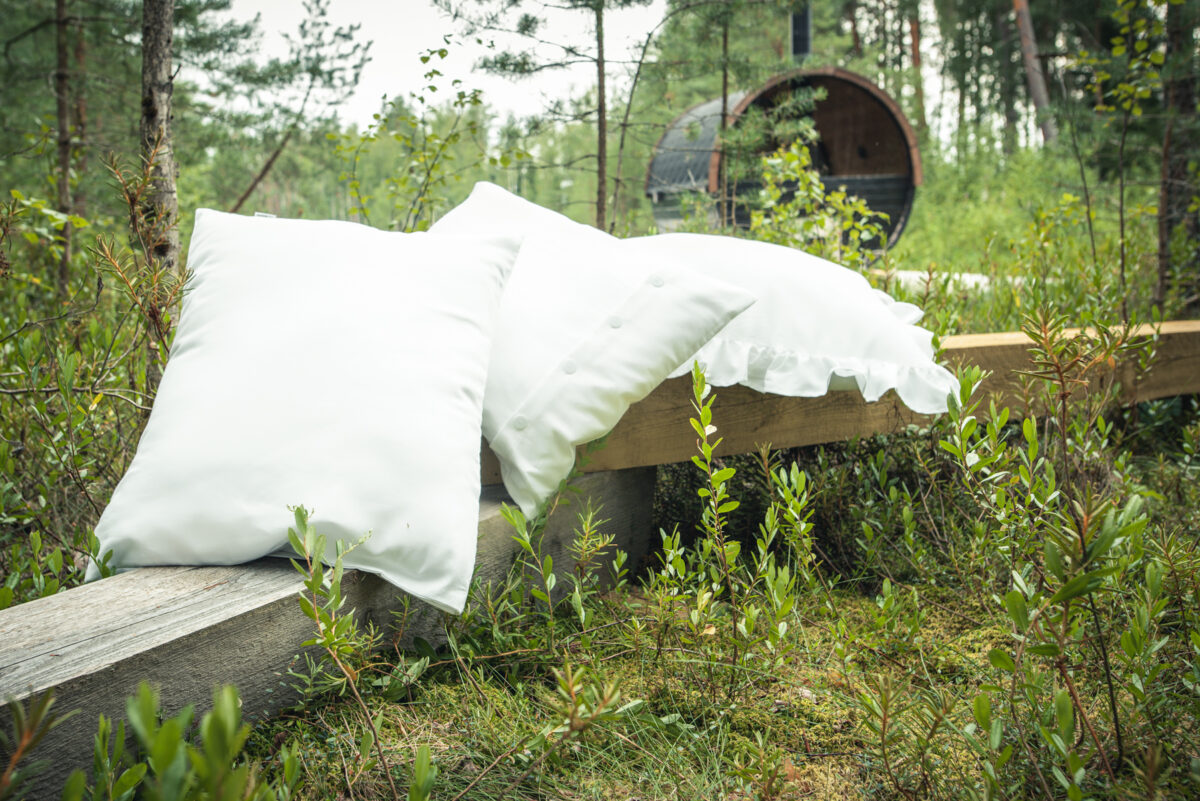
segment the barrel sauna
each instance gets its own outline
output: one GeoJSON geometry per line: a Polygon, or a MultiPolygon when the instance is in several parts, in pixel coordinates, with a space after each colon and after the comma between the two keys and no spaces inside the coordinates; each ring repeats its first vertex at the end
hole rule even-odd
{"type": "MultiPolygon", "coordinates": [[[[840,188],[863,199],[872,210],[889,215],[884,226],[889,246],[896,242],[910,215],[916,186],[922,184],[922,170],[916,135],[896,102],[868,79],[844,69],[833,67],[783,72],[757,89],[730,94],[727,100],[729,126],[736,126],[750,108],[772,109],[801,86],[825,91],[811,114],[820,141],[811,147],[813,162],[828,190],[840,188]]],[[[645,191],[652,202],[656,222],[661,230],[674,230],[681,221],[681,202],[683,194],[701,192],[718,195],[722,153],[715,147],[719,133],[722,101],[718,98],[690,108],[670,124],[658,142],[648,170],[645,191]]],[[[754,183],[738,182],[733,196],[744,197],[758,189],[754,183]]],[[[748,225],[748,211],[735,202],[734,219],[737,224],[748,225]]]]}

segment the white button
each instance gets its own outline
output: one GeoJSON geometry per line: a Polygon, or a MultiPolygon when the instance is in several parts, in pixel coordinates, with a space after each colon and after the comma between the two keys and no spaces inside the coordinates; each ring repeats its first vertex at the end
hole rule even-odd
{"type": "Polygon", "coordinates": [[[563,364],[562,368],[565,374],[571,375],[575,373],[577,369],[576,364],[572,361],[568,360],[563,364]]]}
{"type": "Polygon", "coordinates": [[[664,286],[665,280],[662,276],[658,275],[654,275],[650,277],[650,281],[651,285],[657,288],[664,286]]]}
{"type": "Polygon", "coordinates": [[[621,327],[623,323],[622,319],[618,316],[614,315],[608,319],[608,323],[612,328],[616,329],[621,327]]]}
{"type": "Polygon", "coordinates": [[[520,431],[524,430],[527,426],[527,420],[523,417],[519,416],[513,419],[512,424],[513,429],[520,431]]]}

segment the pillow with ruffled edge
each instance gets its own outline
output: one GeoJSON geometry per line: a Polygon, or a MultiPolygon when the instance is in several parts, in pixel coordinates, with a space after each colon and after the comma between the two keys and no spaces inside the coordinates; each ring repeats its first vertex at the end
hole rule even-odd
{"type": "Polygon", "coordinates": [[[687,269],[669,254],[642,254],[625,242],[516,197],[492,184],[480,183],[468,199],[430,229],[438,234],[500,229],[521,231],[525,238],[501,301],[484,402],[483,431],[499,460],[506,489],[527,516],[534,516],[572,469],[576,447],[610,432],[630,405],[646,396],[681,362],[754,302],[754,295],[725,282],[687,269]]]}
{"type": "MultiPolygon", "coordinates": [[[[762,392],[815,398],[831,390],[856,390],[871,403],[893,388],[908,407],[922,414],[942,413],[959,386],[953,374],[933,360],[932,333],[916,325],[923,312],[912,304],[898,302],[853,271],[797,249],[726,236],[676,233],[621,240],[628,258],[678,264],[693,272],[735,284],[758,298],[758,302],[672,371],[669,378],[688,374],[694,359],[699,361],[711,386],[742,384],[762,392]]],[[[593,239],[599,232],[510,194],[495,185],[479,183],[468,202],[450,212],[446,220],[462,215],[453,227],[468,230],[464,224],[472,205],[480,214],[469,214],[483,227],[516,228],[565,226],[593,239]]]]}
{"type": "Polygon", "coordinates": [[[329,538],[331,559],[335,540],[355,541],[370,531],[370,537],[346,556],[345,566],[376,573],[398,587],[446,611],[461,611],[473,569],[478,526],[480,425],[492,333],[501,293],[520,239],[502,231],[490,237],[390,233],[347,222],[256,218],[199,210],[188,261],[194,277],[184,300],[178,329],[151,414],[133,460],[96,527],[102,553],[111,549],[113,567],[191,564],[236,564],[288,550],[289,505],[306,505],[315,528],[329,538]]]}
{"type": "Polygon", "coordinates": [[[717,387],[738,384],[778,395],[813,397],[825,394],[829,389],[857,388],[865,400],[872,403],[892,388],[909,409],[924,414],[942,413],[959,385],[953,373],[933,361],[932,333],[915,325],[923,313],[912,304],[898,302],[885,293],[873,288],[861,274],[796,249],[767,243],[715,235],[672,233],[626,240],[638,253],[656,259],[680,259],[698,274],[719,276],[757,295],[760,302],[730,324],[670,374],[674,377],[689,373],[693,359],[700,362],[709,383],[717,387]]]}

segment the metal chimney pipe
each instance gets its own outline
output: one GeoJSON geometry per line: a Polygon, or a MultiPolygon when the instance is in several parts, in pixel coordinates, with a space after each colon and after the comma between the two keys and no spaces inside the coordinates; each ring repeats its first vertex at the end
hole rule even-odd
{"type": "Polygon", "coordinates": [[[798,63],[803,61],[812,51],[811,4],[806,4],[802,11],[791,13],[791,52],[793,60],[798,63]]]}

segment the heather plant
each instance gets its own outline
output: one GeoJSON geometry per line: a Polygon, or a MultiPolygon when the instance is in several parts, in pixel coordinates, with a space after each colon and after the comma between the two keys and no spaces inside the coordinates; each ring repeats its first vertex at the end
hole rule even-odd
{"type": "Polygon", "coordinates": [[[109,163],[111,177],[129,212],[129,228],[124,230],[111,221],[91,227],[88,220],[55,212],[45,202],[13,191],[11,201],[0,207],[0,251],[5,254],[0,279],[0,465],[4,465],[0,483],[0,608],[56,592],[80,582],[88,558],[106,574],[107,557],[99,552],[92,531],[109,494],[125,470],[149,410],[172,339],[178,306],[187,283],[186,270],[164,268],[159,252],[172,224],[145,203],[157,150],[145,162],[133,167],[114,160],[109,163]],[[39,278],[60,252],[56,244],[65,225],[71,225],[77,238],[90,227],[98,232],[91,251],[75,258],[89,262],[91,275],[77,275],[65,298],[39,278]]]}

